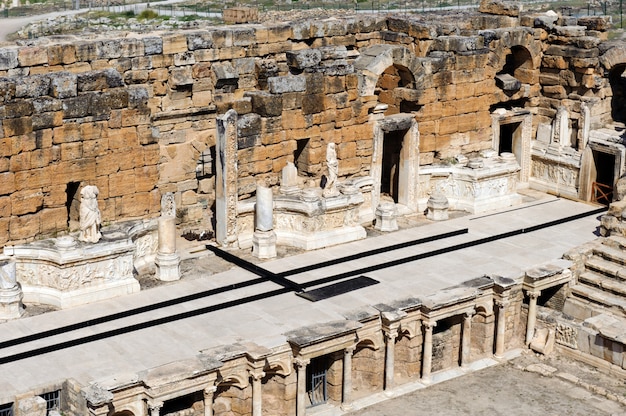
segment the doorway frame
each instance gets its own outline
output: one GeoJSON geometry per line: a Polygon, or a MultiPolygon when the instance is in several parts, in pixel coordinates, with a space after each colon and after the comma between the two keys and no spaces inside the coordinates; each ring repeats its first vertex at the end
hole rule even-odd
{"type": "Polygon", "coordinates": [[[401,113],[385,117],[377,121],[374,126],[373,151],[371,168],[370,172],[373,180],[372,199],[372,209],[374,213],[380,201],[381,191],[383,148],[385,133],[396,131],[406,131],[402,140],[402,147],[399,164],[397,204],[405,206],[412,212],[417,210],[418,206],[417,194],[419,163],[419,135],[418,126],[413,114],[401,113]]]}
{"type": "MultiPolygon", "coordinates": [[[[520,166],[519,182],[523,184],[528,184],[530,176],[531,142],[532,130],[532,114],[527,110],[505,111],[498,114],[497,110],[491,114],[492,120],[492,147],[499,155],[501,125],[514,124],[519,124],[521,140],[520,145],[520,154],[517,154],[513,151],[520,166]]],[[[515,149],[513,142],[512,149],[515,149]]]]}
{"type": "Polygon", "coordinates": [[[599,152],[613,155],[615,159],[614,167],[613,189],[617,181],[624,173],[624,162],[626,159],[626,147],[616,143],[611,144],[593,141],[595,139],[590,139],[583,155],[579,179],[580,179],[579,198],[585,201],[591,201],[591,196],[592,184],[597,177],[597,171],[592,180],[591,173],[591,166],[585,166],[585,164],[594,163],[593,170],[598,171],[595,167],[595,161],[593,157],[593,152],[599,152]]]}

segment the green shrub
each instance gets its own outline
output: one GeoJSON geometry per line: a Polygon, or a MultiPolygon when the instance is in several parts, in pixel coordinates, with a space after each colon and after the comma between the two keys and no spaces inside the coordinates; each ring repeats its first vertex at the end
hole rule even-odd
{"type": "Polygon", "coordinates": [[[149,9],[145,9],[138,15],[138,19],[144,20],[145,19],[155,19],[159,16],[158,13],[153,10],[149,9]]]}

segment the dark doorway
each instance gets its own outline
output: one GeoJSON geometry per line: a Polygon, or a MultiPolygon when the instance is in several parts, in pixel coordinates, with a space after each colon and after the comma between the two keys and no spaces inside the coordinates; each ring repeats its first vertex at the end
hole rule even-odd
{"type": "Polygon", "coordinates": [[[80,212],[79,214],[80,200],[78,192],[80,186],[80,182],[68,182],[66,189],[66,205],[69,231],[76,230],[79,228],[79,220],[80,212]]]}
{"type": "Polygon", "coordinates": [[[592,201],[600,203],[608,206],[612,201],[612,197],[615,178],[615,155],[610,153],[606,153],[594,150],[593,155],[596,172],[596,176],[595,181],[592,181],[592,201]]]}
{"type": "Polygon", "coordinates": [[[404,136],[408,132],[405,130],[394,131],[386,132],[384,136],[383,143],[382,171],[381,174],[381,195],[389,195],[397,204],[398,200],[398,193],[400,170],[400,158],[404,136]]]}
{"type": "Polygon", "coordinates": [[[513,153],[513,140],[514,134],[519,124],[515,123],[516,124],[504,124],[500,125],[499,150],[499,154],[506,152],[513,153]]]}
{"type": "Polygon", "coordinates": [[[309,406],[317,406],[326,403],[328,399],[327,384],[327,373],[330,363],[327,356],[322,356],[311,359],[310,363],[307,367],[307,375],[306,379],[307,383],[306,388],[307,394],[309,401],[309,406]]]}

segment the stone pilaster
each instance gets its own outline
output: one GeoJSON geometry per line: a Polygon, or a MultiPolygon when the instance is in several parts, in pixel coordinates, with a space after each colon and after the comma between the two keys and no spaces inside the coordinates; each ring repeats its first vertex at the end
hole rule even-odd
{"type": "Polygon", "coordinates": [[[223,116],[217,118],[216,172],[216,242],[223,246],[233,245],[237,239],[237,197],[238,193],[237,180],[237,117],[237,112],[231,109],[223,116]]]}
{"type": "Polygon", "coordinates": [[[176,217],[163,216],[158,219],[158,249],[155,260],[156,268],[156,278],[162,281],[174,281],[180,279],[180,257],[176,250],[176,217]]]}
{"type": "Polygon", "coordinates": [[[398,335],[398,328],[383,328],[384,333],[385,337],[386,348],[385,359],[385,384],[384,388],[386,391],[392,389],[394,386],[395,360],[395,341],[398,335]]]}

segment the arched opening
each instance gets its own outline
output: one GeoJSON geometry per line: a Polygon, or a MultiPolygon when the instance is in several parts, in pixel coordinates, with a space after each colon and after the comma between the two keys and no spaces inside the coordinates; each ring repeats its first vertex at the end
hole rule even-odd
{"type": "Polygon", "coordinates": [[[609,80],[613,95],[611,103],[611,114],[613,121],[625,123],[626,121],[626,63],[617,65],[610,70],[609,75],[609,80]]]}
{"type": "Polygon", "coordinates": [[[124,411],[117,412],[112,415],[113,416],[135,416],[134,413],[128,410],[122,410],[124,411]]]}
{"type": "Polygon", "coordinates": [[[513,94],[521,89],[522,84],[531,84],[535,82],[535,71],[533,67],[533,63],[531,54],[525,47],[519,46],[512,46],[504,59],[504,63],[502,68],[496,75],[496,83],[506,94],[513,94]]]}
{"type": "Polygon", "coordinates": [[[378,102],[389,105],[384,115],[390,115],[402,112],[410,112],[419,108],[411,101],[410,92],[415,86],[415,81],[413,75],[406,67],[395,64],[386,69],[379,77],[375,89],[375,93],[378,97],[378,102]]]}
{"type": "Polygon", "coordinates": [[[380,348],[376,349],[373,343],[365,341],[358,344],[353,354],[352,361],[352,375],[353,399],[359,399],[383,390],[384,380],[384,350],[380,348]]]}

